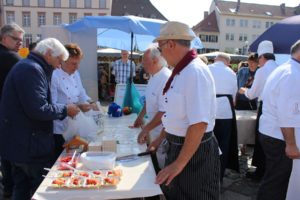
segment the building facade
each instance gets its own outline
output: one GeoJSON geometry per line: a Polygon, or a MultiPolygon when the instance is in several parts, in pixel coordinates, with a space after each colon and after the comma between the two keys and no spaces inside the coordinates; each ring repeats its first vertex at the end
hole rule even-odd
{"type": "Polygon", "coordinates": [[[195,26],[193,28],[194,32],[199,36],[203,43],[205,48],[200,51],[200,53],[206,53],[214,51],[221,51],[229,53],[247,54],[249,45],[261,34],[277,22],[283,19],[297,14],[298,7],[295,8],[291,7],[287,7],[283,4],[277,6],[260,4],[243,3],[239,0],[235,1],[227,1],[213,0],[210,7],[210,11],[204,14],[204,19],[195,26]]]}
{"type": "Polygon", "coordinates": [[[24,36],[24,46],[28,46],[32,42],[39,40],[41,36],[41,26],[46,25],[53,25],[68,24],[72,23],[81,18],[85,16],[90,16],[111,15],[112,0],[1,0],[0,7],[1,11],[0,14],[0,27],[4,24],[15,22],[19,25],[24,29],[26,33],[24,36]]]}

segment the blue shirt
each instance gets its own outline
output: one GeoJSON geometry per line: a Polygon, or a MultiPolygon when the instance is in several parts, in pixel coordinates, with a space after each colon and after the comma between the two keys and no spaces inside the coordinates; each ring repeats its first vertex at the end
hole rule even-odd
{"type": "MultiPolygon", "coordinates": [[[[250,84],[246,82],[249,80],[248,79],[251,77],[253,77],[254,80],[254,76],[257,70],[253,71],[255,72],[250,71],[248,67],[241,67],[237,74],[237,79],[238,89],[240,89],[242,87],[251,88],[253,80],[250,84]]],[[[237,100],[249,101],[249,99],[243,94],[239,94],[238,92],[237,96],[237,100]]]]}

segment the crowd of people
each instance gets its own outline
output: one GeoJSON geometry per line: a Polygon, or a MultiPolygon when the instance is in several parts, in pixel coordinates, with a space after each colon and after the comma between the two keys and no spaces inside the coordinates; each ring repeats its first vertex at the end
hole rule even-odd
{"type": "MultiPolygon", "coordinates": [[[[260,43],[256,54],[250,54],[246,66],[240,68],[237,74],[229,67],[231,59],[226,53],[219,53],[213,64],[207,65],[205,58],[198,56],[196,51],[190,47],[195,36],[187,25],[179,22],[170,21],[161,26],[160,35],[154,40],[157,44],[150,47],[145,51],[142,59],[143,73],[148,75],[144,106],[134,122],[134,127],[141,128],[137,143],[148,143],[148,150],[157,152],[152,156],[157,173],[155,183],[160,184],[166,198],[172,200],[192,199],[215,200],[220,199],[220,188],[226,168],[239,171],[237,136],[235,110],[254,110],[258,108],[256,137],[252,165],[256,166],[255,175],[262,179],[257,196],[257,200],[284,199],[293,200],[299,197],[300,151],[300,137],[298,132],[300,121],[300,40],[291,47],[291,58],[280,66],[276,66],[273,43],[267,40],[260,43]],[[146,114],[149,118],[145,121],[146,114]]],[[[45,167],[51,167],[63,150],[62,146],[65,142],[62,134],[67,127],[67,117],[73,117],[82,112],[97,108],[83,87],[78,70],[83,53],[77,44],[63,44],[55,38],[49,38],[39,41],[33,48],[27,58],[22,59],[16,54],[22,45],[24,30],[16,24],[7,24],[0,29],[0,148],[2,179],[5,197],[10,197],[14,200],[29,200],[42,181],[45,167]]],[[[122,50],[120,59],[113,63],[112,73],[117,84],[127,83],[129,79],[135,75],[135,64],[130,61],[128,51],[122,50]]]]}

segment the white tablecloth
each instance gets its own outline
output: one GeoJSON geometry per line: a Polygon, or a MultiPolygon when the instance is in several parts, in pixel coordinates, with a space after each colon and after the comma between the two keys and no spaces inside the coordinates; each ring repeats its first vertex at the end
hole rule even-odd
{"type": "Polygon", "coordinates": [[[257,113],[256,111],[236,110],[237,129],[238,139],[238,144],[255,144],[255,130],[257,113]]]}
{"type": "MultiPolygon", "coordinates": [[[[52,180],[46,177],[37,190],[32,199],[41,200],[94,200],[117,199],[131,198],[152,196],[162,194],[160,187],[154,183],[156,176],[150,156],[146,156],[133,161],[118,163],[116,164],[123,170],[123,175],[119,184],[115,187],[105,187],[98,189],[56,189],[48,187],[52,180]]],[[[100,135],[99,140],[103,139],[104,140],[114,139],[118,140],[117,151],[117,155],[124,155],[141,152],[146,150],[146,146],[137,144],[136,139],[140,129],[131,129],[127,126],[132,124],[136,116],[133,114],[128,116],[124,116],[120,118],[106,118],[105,123],[105,131],[100,135]]]]}

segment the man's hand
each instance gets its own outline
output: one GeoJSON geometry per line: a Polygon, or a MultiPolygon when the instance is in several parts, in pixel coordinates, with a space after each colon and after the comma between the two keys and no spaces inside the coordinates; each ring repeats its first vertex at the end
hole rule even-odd
{"type": "Polygon", "coordinates": [[[298,147],[295,145],[286,145],[286,149],[285,150],[287,157],[289,157],[291,159],[300,159],[300,153],[298,147]]]}
{"type": "Polygon", "coordinates": [[[91,108],[92,110],[92,105],[87,103],[83,103],[85,104],[78,104],[78,106],[82,112],[86,112],[90,110],[91,108]]]}
{"type": "Polygon", "coordinates": [[[150,151],[156,151],[157,150],[159,146],[162,142],[164,139],[164,137],[160,136],[158,137],[149,144],[148,149],[150,151]]]}
{"type": "Polygon", "coordinates": [[[133,125],[136,129],[137,128],[141,127],[144,123],[143,117],[138,116],[133,125]]]}
{"type": "Polygon", "coordinates": [[[67,115],[73,118],[75,116],[80,112],[80,109],[74,104],[68,104],[67,107],[67,115]]]}
{"type": "Polygon", "coordinates": [[[137,141],[139,144],[143,144],[146,143],[149,137],[149,131],[147,131],[144,127],[141,132],[140,132],[138,136],[137,141]]]}
{"type": "Polygon", "coordinates": [[[155,183],[158,184],[162,184],[164,183],[168,186],[175,177],[183,170],[184,166],[179,165],[176,161],[175,161],[160,171],[157,176],[156,179],[155,183]]]}
{"type": "Polygon", "coordinates": [[[239,90],[240,95],[241,94],[244,94],[246,92],[247,88],[241,87],[239,90]]]}

